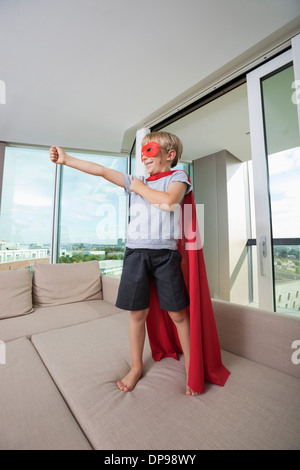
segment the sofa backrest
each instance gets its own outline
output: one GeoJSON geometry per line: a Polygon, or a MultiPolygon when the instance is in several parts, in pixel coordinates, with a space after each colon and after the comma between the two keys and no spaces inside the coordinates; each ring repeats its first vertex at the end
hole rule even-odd
{"type": "Polygon", "coordinates": [[[35,264],[33,268],[33,304],[38,307],[59,305],[83,301],[94,300],[102,300],[102,290],[99,263],[98,261],[89,261],[89,262],[66,264],[35,264]]]}
{"type": "Polygon", "coordinates": [[[22,270],[0,272],[0,319],[13,317],[27,314],[33,312],[32,297],[32,283],[30,271],[27,268],[22,270]]]}
{"type": "Polygon", "coordinates": [[[300,316],[289,314],[273,313],[250,307],[213,299],[213,305],[220,343],[221,348],[225,350],[288,374],[295,377],[300,378],[300,365],[294,359],[297,353],[293,346],[296,340],[300,340],[300,316]]]}
{"type": "Polygon", "coordinates": [[[33,277],[28,269],[13,270],[0,272],[0,319],[15,317],[27,314],[33,312],[34,307],[51,306],[90,300],[103,300],[99,261],[90,261],[85,263],[63,264],[35,264],[33,267],[33,277]]]}
{"type": "Polygon", "coordinates": [[[116,304],[117,297],[120,283],[120,278],[107,275],[101,276],[102,286],[103,300],[114,305],[116,304]]]}

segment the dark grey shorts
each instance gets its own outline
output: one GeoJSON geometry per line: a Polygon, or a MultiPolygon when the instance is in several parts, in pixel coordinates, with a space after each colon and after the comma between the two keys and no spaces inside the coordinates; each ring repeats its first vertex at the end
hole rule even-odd
{"type": "Polygon", "coordinates": [[[117,299],[116,306],[121,309],[133,311],[138,310],[143,310],[149,307],[150,299],[150,289],[151,281],[153,278],[159,298],[160,306],[163,310],[171,311],[179,311],[185,308],[189,305],[189,296],[185,284],[181,268],[181,255],[177,250],[133,249],[126,248],[122,275],[117,299]]]}

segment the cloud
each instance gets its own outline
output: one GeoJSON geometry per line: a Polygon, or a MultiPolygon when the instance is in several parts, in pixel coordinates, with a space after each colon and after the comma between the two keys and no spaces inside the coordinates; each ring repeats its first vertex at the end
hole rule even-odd
{"type": "Polygon", "coordinates": [[[52,205],[52,198],[43,196],[37,192],[31,192],[29,193],[24,191],[16,190],[14,193],[13,199],[13,203],[20,206],[41,207],[48,207],[52,205]]]}
{"type": "Polygon", "coordinates": [[[300,200],[300,146],[286,151],[271,155],[269,159],[270,187],[271,198],[272,218],[273,236],[276,238],[282,237],[287,238],[299,237],[300,229],[300,218],[299,214],[300,200]]]}
{"type": "Polygon", "coordinates": [[[270,155],[268,160],[269,172],[270,175],[273,175],[285,173],[291,170],[296,164],[297,159],[295,158],[294,153],[286,152],[288,151],[285,151],[270,155]]]}

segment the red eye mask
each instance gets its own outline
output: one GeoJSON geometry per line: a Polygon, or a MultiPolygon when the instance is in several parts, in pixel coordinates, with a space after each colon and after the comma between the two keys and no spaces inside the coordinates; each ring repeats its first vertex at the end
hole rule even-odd
{"type": "Polygon", "coordinates": [[[147,157],[151,158],[157,156],[158,152],[159,154],[160,147],[158,143],[156,142],[149,142],[149,143],[143,146],[142,149],[141,155],[141,159],[143,162],[143,157],[147,157]]]}

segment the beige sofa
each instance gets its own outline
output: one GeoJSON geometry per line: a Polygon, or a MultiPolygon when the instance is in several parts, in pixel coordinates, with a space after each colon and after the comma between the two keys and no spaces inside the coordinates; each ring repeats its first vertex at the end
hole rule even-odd
{"type": "Polygon", "coordinates": [[[125,375],[130,363],[128,328],[129,313],[121,311],[114,306],[118,285],[118,279],[100,276],[98,261],[73,265],[35,265],[31,276],[28,270],[0,272],[0,339],[6,351],[6,364],[0,364],[0,449],[47,449],[164,450],[239,449],[300,449],[300,366],[292,362],[292,342],[300,338],[300,317],[269,313],[220,301],[213,302],[224,363],[232,373],[224,387],[208,384],[205,393],[196,397],[185,397],[185,374],[183,360],[166,359],[156,364],[152,359],[148,341],[144,353],[145,372],[133,393],[121,393],[116,386],[117,379],[125,375]]]}

